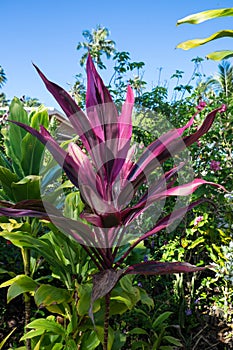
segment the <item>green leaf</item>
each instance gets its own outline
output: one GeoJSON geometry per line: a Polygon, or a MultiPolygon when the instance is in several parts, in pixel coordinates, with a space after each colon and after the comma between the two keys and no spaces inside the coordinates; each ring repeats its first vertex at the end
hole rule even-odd
{"type": "Polygon", "coordinates": [[[132,350],[135,350],[140,349],[140,350],[144,349],[148,349],[148,343],[147,343],[144,341],[136,341],[138,342],[134,342],[132,345],[132,350]]]}
{"type": "Polygon", "coordinates": [[[91,333],[84,333],[84,337],[83,335],[80,347],[80,350],[92,350],[96,349],[96,348],[100,343],[100,341],[95,331],[91,331],[91,333]]]}
{"type": "Polygon", "coordinates": [[[192,14],[181,19],[177,21],[177,26],[185,23],[194,24],[198,24],[208,20],[216,18],[229,16],[233,16],[233,8],[225,8],[221,9],[217,9],[209,10],[193,14],[192,14]]]}
{"type": "Polygon", "coordinates": [[[30,120],[30,126],[38,130],[40,129],[40,125],[42,125],[46,128],[50,127],[49,126],[49,117],[48,112],[46,107],[42,106],[40,106],[35,112],[30,114],[29,118],[30,120]]]}
{"type": "Polygon", "coordinates": [[[211,41],[222,38],[229,37],[233,37],[233,30],[223,30],[219,31],[206,38],[200,39],[195,39],[189,40],[182,42],[176,46],[176,48],[180,48],[184,50],[188,50],[205,44],[211,41]]]}
{"type": "Polygon", "coordinates": [[[9,200],[13,201],[14,199],[14,197],[12,189],[12,183],[19,181],[19,180],[18,176],[14,173],[13,173],[8,169],[4,167],[0,166],[0,179],[1,185],[3,189],[7,195],[9,200]]]}
{"type": "Polygon", "coordinates": [[[25,175],[38,175],[40,171],[41,164],[41,160],[44,152],[44,145],[34,136],[29,133],[23,138],[21,145],[22,152],[21,161],[21,165],[25,175]]]}
{"type": "Polygon", "coordinates": [[[5,287],[10,286],[8,290],[7,297],[7,301],[8,303],[13,299],[19,295],[26,292],[34,292],[38,285],[33,279],[25,275],[19,275],[1,284],[0,287],[1,288],[5,287]]]}
{"type": "Polygon", "coordinates": [[[72,297],[68,291],[64,289],[55,287],[51,285],[43,284],[36,291],[34,297],[35,301],[39,308],[40,307],[45,307],[49,306],[53,304],[60,304],[64,302],[67,303],[71,301],[72,297]]]}
{"type": "Polygon", "coordinates": [[[149,296],[146,291],[142,288],[139,288],[140,294],[140,299],[141,303],[147,305],[149,309],[153,309],[154,307],[154,302],[152,298],[150,297],[149,296]]]}
{"type": "Polygon", "coordinates": [[[80,214],[83,210],[85,206],[81,199],[80,194],[79,192],[72,192],[67,195],[65,200],[64,215],[69,218],[76,220],[79,219],[80,214]]]}
{"type": "Polygon", "coordinates": [[[16,276],[15,275],[15,273],[4,269],[0,268],[0,274],[8,274],[12,277],[16,276]]]}
{"type": "MultiPolygon", "coordinates": [[[[107,349],[110,350],[112,349],[113,341],[114,343],[114,332],[112,328],[110,327],[109,326],[108,333],[108,344],[107,349]]],[[[104,338],[104,328],[99,326],[96,326],[96,332],[98,337],[102,344],[103,344],[104,338]]]]}
{"type": "MultiPolygon", "coordinates": [[[[9,123],[9,126],[5,144],[6,144],[6,152],[8,156],[12,161],[13,168],[19,176],[24,176],[23,169],[22,171],[21,165],[22,153],[21,144],[22,140],[26,134],[26,131],[13,123],[9,123]]],[[[9,115],[9,120],[20,122],[27,124],[29,123],[27,112],[25,111],[21,102],[16,96],[12,101],[9,110],[10,114],[9,115]]]]}
{"type": "MultiPolygon", "coordinates": [[[[61,343],[56,343],[52,348],[51,350],[62,350],[63,348],[63,344],[61,343]]],[[[76,348],[77,350],[77,345],[76,348]]],[[[69,343],[68,345],[70,345],[69,343]]]]}
{"type": "Polygon", "coordinates": [[[171,336],[165,336],[164,335],[163,340],[165,340],[174,345],[178,346],[182,346],[182,344],[178,339],[171,336]]]}
{"type": "Polygon", "coordinates": [[[20,340],[21,341],[28,339],[29,339],[42,335],[45,331],[42,329],[37,330],[39,329],[35,330],[32,330],[28,332],[21,337],[20,340]]]}
{"type": "Polygon", "coordinates": [[[123,302],[116,300],[113,297],[110,302],[110,315],[121,315],[125,313],[127,311],[132,308],[131,302],[129,307],[127,304],[127,299],[123,299],[121,300],[125,302],[123,302]]]}
{"type": "Polygon", "coordinates": [[[11,332],[1,341],[0,346],[0,350],[3,349],[4,344],[5,344],[12,334],[17,328],[16,326],[15,328],[13,328],[11,332]]]}
{"type": "Polygon", "coordinates": [[[24,225],[24,223],[20,222],[18,222],[14,219],[7,219],[9,220],[8,222],[0,223],[0,228],[1,226],[2,230],[10,232],[15,230],[19,229],[23,230],[22,229],[24,225]]]}
{"type": "Polygon", "coordinates": [[[121,303],[124,303],[127,307],[128,309],[132,309],[133,305],[132,301],[130,297],[126,292],[122,292],[122,293],[115,296],[114,295],[116,293],[112,293],[113,295],[111,298],[111,300],[117,301],[121,303]]]}
{"type": "MultiPolygon", "coordinates": [[[[89,310],[91,298],[92,289],[92,285],[90,284],[84,284],[78,286],[78,299],[79,297],[77,308],[78,314],[81,316],[87,315],[89,310]]],[[[96,301],[95,302],[93,308],[93,313],[97,312],[100,308],[100,301],[98,300],[96,301]]]]}
{"type": "Polygon", "coordinates": [[[29,175],[20,180],[20,181],[12,183],[12,189],[14,197],[16,202],[29,199],[40,199],[40,176],[33,175],[29,175]]]}
{"type": "Polygon", "coordinates": [[[222,50],[218,51],[212,52],[207,55],[206,56],[207,59],[209,59],[213,60],[218,61],[226,59],[233,57],[233,51],[231,50],[222,50]]]}
{"type": "Polygon", "coordinates": [[[42,319],[37,319],[33,321],[27,325],[27,328],[35,328],[35,330],[43,330],[44,332],[48,332],[57,335],[61,335],[63,338],[65,335],[65,329],[59,324],[53,320],[46,319],[40,318],[42,319]]]}
{"type": "Polygon", "coordinates": [[[192,249],[196,247],[198,245],[205,242],[205,238],[203,237],[199,237],[193,242],[192,243],[192,244],[188,246],[188,249],[192,249]]]}
{"type": "Polygon", "coordinates": [[[64,345],[64,349],[62,346],[62,349],[67,350],[77,350],[77,345],[73,339],[68,339],[66,342],[65,347],[64,345]]]}
{"type": "Polygon", "coordinates": [[[160,326],[163,322],[169,318],[172,313],[173,312],[166,311],[168,312],[165,312],[158,316],[155,320],[152,325],[152,328],[155,329],[160,326]]]}
{"type": "Polygon", "coordinates": [[[127,333],[129,334],[134,334],[141,335],[141,334],[149,336],[149,335],[144,329],[140,328],[134,328],[127,333]]]}

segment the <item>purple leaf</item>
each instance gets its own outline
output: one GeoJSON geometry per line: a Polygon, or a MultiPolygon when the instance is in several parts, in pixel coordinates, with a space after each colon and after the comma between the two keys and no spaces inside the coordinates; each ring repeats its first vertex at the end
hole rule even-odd
{"type": "Polygon", "coordinates": [[[124,270],[120,270],[116,271],[112,269],[109,269],[102,271],[94,275],[93,276],[93,286],[91,298],[91,302],[89,311],[89,315],[94,325],[93,306],[94,302],[98,299],[104,296],[110,292],[114,287],[118,281],[120,277],[124,272],[124,270]]]}
{"type": "Polygon", "coordinates": [[[192,181],[192,182],[163,190],[163,187],[161,192],[158,192],[159,188],[158,188],[147,196],[142,200],[142,198],[136,205],[131,208],[127,208],[121,211],[121,219],[125,224],[130,222],[134,219],[144,211],[152,204],[157,201],[170,196],[187,196],[193,193],[200,185],[207,184],[215,186],[225,190],[224,187],[215,183],[206,181],[201,179],[196,179],[192,181]]]}
{"type": "Polygon", "coordinates": [[[175,221],[178,219],[183,217],[186,213],[188,211],[192,209],[201,203],[205,202],[204,198],[196,201],[185,207],[182,207],[178,209],[174,210],[174,211],[158,221],[155,226],[137,239],[129,248],[118,261],[118,264],[124,261],[124,260],[130,253],[140,242],[162,230],[168,227],[175,221]]]}
{"type": "Polygon", "coordinates": [[[42,126],[40,128],[40,132],[33,128],[25,124],[18,122],[13,121],[9,121],[21,127],[34,136],[45,145],[50,152],[54,157],[54,158],[62,168],[63,168],[71,182],[77,187],[78,187],[78,176],[77,178],[78,171],[78,167],[77,165],[67,152],[60,147],[58,143],[54,140],[47,130],[42,126]]]}
{"type": "Polygon", "coordinates": [[[194,265],[192,265],[186,262],[167,262],[147,261],[149,262],[145,262],[129,266],[125,272],[125,274],[132,274],[153,275],[171,274],[175,273],[184,273],[200,271],[209,268],[207,267],[198,267],[194,265]]]}
{"type": "Polygon", "coordinates": [[[169,150],[164,150],[158,157],[158,161],[161,163],[165,161],[167,159],[171,157],[171,156],[180,152],[187,147],[194,143],[206,133],[207,133],[210,128],[212,125],[217,113],[221,113],[225,112],[226,108],[226,105],[222,105],[222,106],[210,112],[206,117],[203,123],[199,129],[194,133],[188,136],[185,136],[181,143],[179,140],[170,145],[169,150]]]}
{"type": "Polygon", "coordinates": [[[94,132],[91,125],[89,120],[69,94],[62,88],[56,84],[48,80],[45,76],[35,64],[34,66],[44,83],[49,92],[52,94],[63,110],[69,119],[75,130],[80,137],[83,143],[87,150],[90,150],[93,145],[99,142],[97,135],[94,132]]]}

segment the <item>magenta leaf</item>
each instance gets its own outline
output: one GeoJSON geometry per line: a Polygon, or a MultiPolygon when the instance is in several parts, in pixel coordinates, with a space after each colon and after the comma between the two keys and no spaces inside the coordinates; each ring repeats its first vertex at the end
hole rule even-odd
{"type": "Polygon", "coordinates": [[[189,263],[185,262],[165,262],[151,261],[147,261],[149,262],[145,262],[129,266],[125,272],[125,274],[132,274],[153,275],[171,274],[176,273],[184,273],[200,271],[205,269],[209,267],[198,267],[189,263]]]}
{"type": "Polygon", "coordinates": [[[71,182],[77,187],[78,187],[78,166],[66,151],[62,149],[59,145],[53,138],[47,130],[42,126],[40,128],[40,132],[33,128],[25,124],[19,122],[11,121],[9,121],[21,127],[34,136],[41,142],[42,142],[54,157],[54,158],[62,168],[63,168],[71,182]]]}

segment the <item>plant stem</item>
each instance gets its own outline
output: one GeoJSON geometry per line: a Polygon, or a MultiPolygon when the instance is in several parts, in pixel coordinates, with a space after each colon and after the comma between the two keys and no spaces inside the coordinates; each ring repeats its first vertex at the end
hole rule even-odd
{"type": "Polygon", "coordinates": [[[105,311],[104,328],[104,335],[103,350],[108,350],[108,334],[109,324],[110,306],[110,294],[111,294],[110,292],[106,294],[105,299],[105,311]]]}
{"type": "MultiPolygon", "coordinates": [[[[27,325],[28,325],[30,321],[31,309],[31,305],[30,294],[28,293],[24,293],[25,312],[25,330],[26,334],[28,332],[27,325]]],[[[24,272],[26,276],[30,276],[30,250],[26,248],[22,248],[21,251],[23,260],[24,268],[24,272]]],[[[31,343],[30,339],[26,339],[25,346],[26,344],[26,350],[31,350],[31,343]]]]}

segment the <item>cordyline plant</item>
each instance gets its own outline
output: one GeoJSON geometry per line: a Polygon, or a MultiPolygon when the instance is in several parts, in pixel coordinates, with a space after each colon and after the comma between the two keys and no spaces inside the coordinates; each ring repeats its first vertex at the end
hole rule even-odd
{"type": "Polygon", "coordinates": [[[74,142],[70,143],[67,151],[62,148],[42,125],[39,131],[20,122],[11,121],[34,136],[44,144],[63,169],[70,180],[79,190],[85,207],[80,216],[80,220],[74,220],[64,217],[61,211],[45,201],[35,200],[29,200],[14,204],[10,203],[2,203],[0,210],[0,215],[17,217],[28,216],[37,217],[51,221],[61,229],[80,243],[87,252],[96,266],[99,272],[93,276],[93,286],[90,310],[89,314],[94,323],[92,308],[94,301],[105,296],[106,303],[105,316],[103,349],[108,350],[108,337],[110,293],[113,288],[121,277],[127,274],[140,274],[151,275],[197,271],[203,269],[184,262],[163,262],[151,261],[143,262],[130,266],[126,266],[126,259],[134,247],[147,238],[168,227],[176,220],[182,218],[186,212],[199,204],[202,200],[196,201],[184,207],[179,208],[157,221],[154,227],[140,236],[127,229],[133,221],[141,215],[151,204],[171,196],[187,196],[191,194],[202,184],[208,184],[220,186],[202,179],[196,179],[186,184],[176,185],[176,179],[183,163],[179,164],[156,179],[151,185],[147,186],[144,195],[138,197],[138,190],[147,180],[148,176],[166,160],[195,142],[210,129],[217,112],[225,111],[225,105],[209,113],[200,128],[190,135],[182,136],[185,130],[193,124],[195,115],[203,109],[206,104],[202,103],[197,107],[197,112],[184,127],[168,131],[148,146],[142,153],[137,162],[133,161],[136,146],[131,146],[132,128],[132,113],[134,102],[132,89],[128,85],[126,100],[119,115],[110,95],[98,73],[89,54],[87,62],[87,81],[86,114],[82,112],[70,95],[57,85],[47,79],[40,70],[36,68],[47,88],[57,101],[69,119],[73,127],[83,144],[83,149],[74,142]],[[129,244],[128,249],[121,253],[120,246],[129,244]]]}

